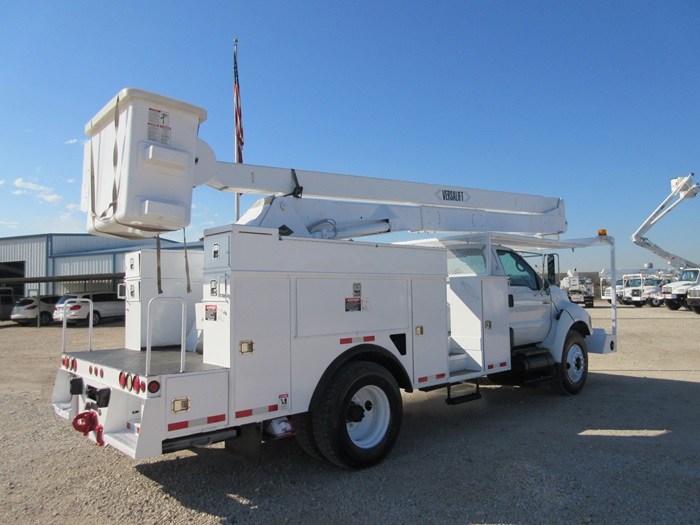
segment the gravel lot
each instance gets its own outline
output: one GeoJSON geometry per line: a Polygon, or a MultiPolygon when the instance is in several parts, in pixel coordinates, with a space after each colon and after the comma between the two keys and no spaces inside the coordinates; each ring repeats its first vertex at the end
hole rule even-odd
{"type": "MultiPolygon", "coordinates": [[[[1,484],[0,523],[61,523],[74,522],[161,524],[274,524],[283,523],[346,524],[543,523],[685,524],[700,523],[700,316],[685,310],[620,307],[618,323],[620,352],[609,356],[591,356],[589,381],[581,395],[568,398],[553,394],[549,388],[529,389],[487,386],[482,400],[451,407],[444,404],[444,392],[404,394],[404,425],[397,445],[384,463],[363,472],[347,472],[304,456],[293,438],[265,444],[262,465],[254,468],[231,457],[221,446],[176,453],[139,464],[112,449],[97,448],[51,412],[50,399],[61,350],[61,327],[22,327],[0,321],[0,349],[5,360],[0,380],[0,478],[1,484]]],[[[117,322],[96,326],[94,344],[97,349],[123,346],[123,325],[117,322]]],[[[69,349],[76,350],[87,341],[87,328],[69,328],[69,349]]],[[[597,326],[609,326],[609,307],[601,302],[591,312],[597,326]]]]}

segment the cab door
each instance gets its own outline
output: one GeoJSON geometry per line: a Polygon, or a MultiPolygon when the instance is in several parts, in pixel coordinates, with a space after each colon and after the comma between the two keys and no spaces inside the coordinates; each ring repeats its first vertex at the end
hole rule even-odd
{"type": "Polygon", "coordinates": [[[535,270],[518,254],[512,251],[504,249],[497,249],[496,251],[502,267],[509,279],[509,318],[510,326],[513,332],[513,346],[519,346],[539,343],[545,339],[551,327],[551,311],[552,305],[549,289],[545,290],[541,279],[535,270]]]}

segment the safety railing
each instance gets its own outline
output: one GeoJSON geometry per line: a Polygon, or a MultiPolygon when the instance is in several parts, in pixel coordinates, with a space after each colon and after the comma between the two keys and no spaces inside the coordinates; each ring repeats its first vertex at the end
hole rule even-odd
{"type": "Polygon", "coordinates": [[[153,331],[152,326],[152,310],[155,302],[167,302],[165,301],[178,302],[181,304],[181,340],[180,363],[180,373],[185,372],[186,354],[186,304],[184,299],[180,297],[158,296],[151,299],[148,304],[147,329],[147,339],[146,356],[145,375],[147,378],[150,374],[151,364],[152,342],[153,331]]]}
{"type": "Polygon", "coordinates": [[[89,339],[89,351],[93,350],[92,346],[93,334],[93,319],[94,309],[93,300],[86,298],[73,298],[65,301],[62,306],[63,307],[62,322],[62,353],[66,353],[66,332],[68,316],[71,311],[69,307],[71,305],[81,303],[87,303],[89,306],[89,313],[88,317],[89,329],[88,335],[89,339]]]}

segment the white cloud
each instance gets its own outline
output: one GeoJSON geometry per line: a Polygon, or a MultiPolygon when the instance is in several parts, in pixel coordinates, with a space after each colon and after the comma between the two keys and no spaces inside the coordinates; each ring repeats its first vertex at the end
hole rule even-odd
{"type": "Polygon", "coordinates": [[[6,182],[4,180],[0,180],[0,185],[2,185],[6,182]]]}
{"type": "Polygon", "coordinates": [[[6,221],[0,220],[0,226],[3,226],[7,228],[15,229],[19,228],[19,223],[15,221],[6,221]]]}
{"type": "Polygon", "coordinates": [[[75,144],[81,142],[79,139],[74,139],[76,138],[72,139],[71,139],[65,142],[65,144],[75,144]]]}
{"type": "Polygon", "coordinates": [[[76,179],[73,178],[67,179],[66,183],[67,182],[71,184],[75,184],[77,181],[76,179]]]}
{"type": "Polygon", "coordinates": [[[19,188],[27,189],[28,190],[41,192],[44,191],[50,191],[50,189],[44,186],[41,186],[35,183],[25,181],[21,178],[19,178],[14,181],[14,185],[19,188]]]}
{"type": "Polygon", "coordinates": [[[11,192],[15,195],[21,195],[29,192],[33,193],[35,197],[45,202],[54,203],[59,201],[63,198],[60,195],[53,193],[53,189],[48,187],[37,184],[33,182],[26,181],[22,178],[19,178],[14,181],[14,186],[20,189],[11,192]]]}
{"type": "Polygon", "coordinates": [[[65,207],[71,212],[79,211],[80,207],[78,204],[69,204],[65,207]]]}
{"type": "Polygon", "coordinates": [[[57,194],[55,194],[41,193],[37,195],[37,198],[52,203],[60,201],[63,197],[57,194]]]}

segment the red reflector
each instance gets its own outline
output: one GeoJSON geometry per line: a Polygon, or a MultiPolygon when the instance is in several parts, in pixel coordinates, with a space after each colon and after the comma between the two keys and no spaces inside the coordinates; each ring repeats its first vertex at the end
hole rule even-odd
{"type": "Polygon", "coordinates": [[[148,389],[149,393],[154,394],[158,392],[160,388],[160,386],[159,382],[154,380],[155,381],[151,381],[148,385],[148,389]]]}
{"type": "Polygon", "coordinates": [[[133,379],[133,390],[137,393],[140,391],[141,385],[140,379],[136,374],[133,379]]]}
{"type": "Polygon", "coordinates": [[[251,409],[247,409],[249,410],[244,410],[236,412],[236,418],[239,418],[251,416],[253,415],[253,410],[251,409]]]}
{"type": "Polygon", "coordinates": [[[146,390],[146,381],[147,380],[143,379],[142,378],[141,382],[140,390],[143,394],[146,390]]]}
{"type": "Polygon", "coordinates": [[[92,376],[93,372],[93,368],[91,365],[89,368],[89,374],[91,374],[92,376]]]}
{"type": "Polygon", "coordinates": [[[125,388],[126,386],[126,375],[124,372],[120,372],[119,377],[119,383],[122,388],[125,388]]]}
{"type": "Polygon", "coordinates": [[[168,425],[168,431],[173,431],[188,428],[188,421],[183,421],[185,422],[172,423],[168,425]]]}
{"type": "Polygon", "coordinates": [[[104,378],[104,370],[102,369],[101,368],[99,372],[100,378],[104,378]]]}
{"type": "Polygon", "coordinates": [[[209,424],[226,421],[225,420],[225,414],[220,414],[222,415],[210,416],[207,419],[207,424],[209,424]]]}

